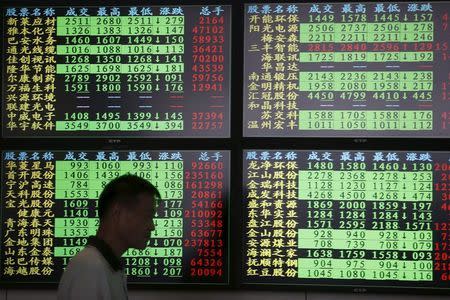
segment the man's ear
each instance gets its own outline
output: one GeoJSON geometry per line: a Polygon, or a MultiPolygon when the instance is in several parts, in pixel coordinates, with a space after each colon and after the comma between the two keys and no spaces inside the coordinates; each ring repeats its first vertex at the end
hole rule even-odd
{"type": "Polygon", "coordinates": [[[121,206],[118,202],[114,202],[111,207],[110,211],[111,213],[111,217],[114,222],[120,221],[119,220],[120,218],[122,213],[121,206]]]}

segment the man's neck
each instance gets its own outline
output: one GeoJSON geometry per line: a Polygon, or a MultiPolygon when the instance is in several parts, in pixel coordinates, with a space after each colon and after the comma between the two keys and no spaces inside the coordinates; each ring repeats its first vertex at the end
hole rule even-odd
{"type": "Polygon", "coordinates": [[[120,258],[127,249],[127,248],[122,241],[117,239],[117,235],[110,234],[115,231],[112,230],[108,230],[105,228],[101,226],[98,230],[96,236],[97,238],[101,239],[110,246],[113,252],[117,258],[120,258]]]}

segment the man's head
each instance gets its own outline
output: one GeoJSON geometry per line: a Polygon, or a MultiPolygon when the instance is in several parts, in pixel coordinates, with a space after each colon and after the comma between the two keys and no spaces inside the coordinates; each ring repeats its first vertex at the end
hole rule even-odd
{"type": "Polygon", "coordinates": [[[115,231],[111,233],[124,244],[128,248],[144,249],[150,236],[150,232],[155,229],[153,220],[157,206],[157,200],[161,198],[159,192],[156,187],[146,180],[138,176],[127,174],[114,179],[107,184],[100,195],[98,203],[98,210],[100,221],[100,226],[105,225],[105,227],[115,231]]]}

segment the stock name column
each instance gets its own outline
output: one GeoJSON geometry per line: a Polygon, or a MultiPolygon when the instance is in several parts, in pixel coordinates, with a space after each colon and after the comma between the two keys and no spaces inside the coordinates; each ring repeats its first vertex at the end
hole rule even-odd
{"type": "Polygon", "coordinates": [[[244,227],[246,239],[244,256],[245,276],[252,278],[269,278],[290,281],[298,277],[298,234],[299,220],[297,194],[298,164],[296,160],[298,155],[294,152],[270,151],[248,151],[245,156],[246,164],[244,176],[245,205],[247,213],[244,227]]]}
{"type": "Polygon", "coordinates": [[[34,280],[41,278],[54,277],[58,272],[58,265],[53,255],[53,250],[55,243],[54,235],[55,199],[55,173],[54,152],[4,152],[2,171],[4,183],[2,183],[2,244],[1,261],[2,279],[6,281],[21,281],[29,279],[34,280]]]}
{"type": "Polygon", "coordinates": [[[6,10],[4,43],[3,47],[5,56],[4,67],[4,95],[3,101],[4,113],[3,120],[4,124],[3,129],[10,132],[23,131],[39,132],[45,130],[55,130],[56,70],[56,19],[54,9],[43,9],[39,8],[33,9],[24,8],[20,9],[10,9],[6,10]]]}

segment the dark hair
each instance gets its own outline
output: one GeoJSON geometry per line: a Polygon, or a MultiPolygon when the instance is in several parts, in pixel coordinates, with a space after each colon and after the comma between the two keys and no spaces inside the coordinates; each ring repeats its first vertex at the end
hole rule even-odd
{"type": "Polygon", "coordinates": [[[155,186],[148,181],[138,176],[130,174],[125,174],[110,181],[104,188],[100,195],[98,202],[98,213],[100,220],[106,215],[106,213],[115,202],[120,202],[124,204],[135,204],[137,200],[136,196],[143,193],[148,194],[155,198],[155,201],[161,198],[159,191],[155,186]]]}

